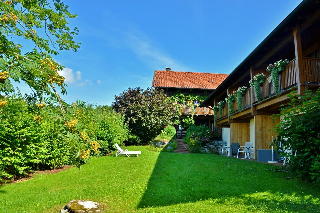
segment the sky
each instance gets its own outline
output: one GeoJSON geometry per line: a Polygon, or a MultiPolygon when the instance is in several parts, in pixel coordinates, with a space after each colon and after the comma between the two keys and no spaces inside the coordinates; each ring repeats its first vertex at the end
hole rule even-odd
{"type": "Polygon", "coordinates": [[[66,78],[67,88],[67,95],[61,97],[69,103],[79,100],[92,104],[103,105],[111,105],[115,96],[130,88],[140,87],[145,89],[152,86],[153,75],[155,70],[164,70],[168,66],[174,71],[185,71],[229,74],[248,56],[295,7],[299,5],[301,0],[197,0],[100,0],[93,1],[74,0],[64,0],[65,4],[69,5],[69,11],[79,16],[74,19],[69,19],[70,27],[78,27],[79,35],[75,37],[75,41],[81,42],[78,52],[68,51],[63,51],[53,58],[65,67],[61,74],[66,78]]]}

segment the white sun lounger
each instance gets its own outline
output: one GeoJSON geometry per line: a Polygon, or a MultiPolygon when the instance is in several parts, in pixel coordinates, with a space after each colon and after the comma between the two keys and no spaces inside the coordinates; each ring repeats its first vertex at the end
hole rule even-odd
{"type": "Polygon", "coordinates": [[[139,154],[141,154],[141,151],[128,151],[126,148],[125,150],[121,149],[121,147],[116,143],[115,145],[118,151],[117,150],[116,157],[119,155],[125,155],[129,157],[130,157],[131,154],[137,155],[138,158],[139,154]]]}

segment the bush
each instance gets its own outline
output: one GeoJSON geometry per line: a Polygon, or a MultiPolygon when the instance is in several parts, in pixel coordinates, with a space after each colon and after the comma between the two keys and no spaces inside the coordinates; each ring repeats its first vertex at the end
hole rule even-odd
{"type": "Polygon", "coordinates": [[[201,146],[203,146],[211,141],[212,141],[212,134],[210,129],[206,126],[193,126],[189,127],[186,134],[185,141],[188,144],[188,148],[190,152],[200,152],[201,150],[201,146]]]}
{"type": "Polygon", "coordinates": [[[19,97],[6,98],[7,103],[0,108],[0,181],[26,175],[31,171],[57,168],[67,164],[72,164],[79,167],[88,161],[91,155],[96,155],[105,154],[111,151],[114,143],[120,143],[127,138],[128,129],[124,122],[124,118],[109,107],[94,107],[83,102],[78,102],[72,105],[64,104],[66,112],[63,116],[59,107],[49,101],[46,103],[37,104],[32,97],[25,98],[19,97]]]}
{"type": "Polygon", "coordinates": [[[274,142],[277,147],[277,150],[285,157],[290,158],[289,163],[289,169],[293,175],[301,178],[307,181],[319,184],[320,182],[320,132],[319,134],[320,126],[320,89],[314,94],[310,91],[306,91],[305,96],[300,97],[300,96],[290,94],[290,99],[291,101],[286,108],[281,109],[281,113],[284,117],[276,127],[276,129],[278,136],[274,142]],[[293,152],[288,152],[289,149],[293,152]]]}
{"type": "Polygon", "coordinates": [[[124,115],[125,119],[129,126],[130,132],[140,138],[142,144],[147,144],[153,140],[158,134],[160,134],[163,127],[173,123],[178,117],[178,112],[171,99],[168,99],[162,90],[158,90],[150,89],[145,90],[138,88],[133,89],[129,88],[118,96],[115,96],[115,101],[113,104],[113,108],[118,112],[124,115]]]}

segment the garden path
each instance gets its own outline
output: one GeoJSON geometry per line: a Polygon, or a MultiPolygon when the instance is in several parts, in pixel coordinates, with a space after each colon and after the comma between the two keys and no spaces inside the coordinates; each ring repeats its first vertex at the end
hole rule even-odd
{"type": "Polygon", "coordinates": [[[183,154],[191,153],[186,149],[187,145],[187,144],[183,142],[183,139],[176,139],[176,140],[178,144],[177,149],[173,152],[178,153],[185,153],[183,154]]]}

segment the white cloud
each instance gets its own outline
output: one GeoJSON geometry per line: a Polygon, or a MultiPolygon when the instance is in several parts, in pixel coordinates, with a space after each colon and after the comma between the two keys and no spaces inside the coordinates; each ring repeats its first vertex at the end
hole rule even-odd
{"type": "Polygon", "coordinates": [[[78,84],[76,85],[82,87],[83,86],[92,85],[91,81],[87,79],[85,81],[78,84]]]}
{"type": "Polygon", "coordinates": [[[100,84],[102,82],[99,80],[97,80],[97,84],[100,84]]]}
{"type": "Polygon", "coordinates": [[[173,70],[186,71],[190,69],[184,65],[171,57],[167,54],[162,51],[155,45],[145,36],[142,33],[138,32],[134,32],[136,33],[130,33],[126,35],[126,42],[133,52],[137,55],[140,60],[152,66],[152,68],[157,69],[165,69],[165,67],[171,67],[173,70]]]}
{"type": "Polygon", "coordinates": [[[74,76],[73,70],[71,68],[67,68],[67,67],[65,68],[61,71],[59,71],[59,74],[65,78],[65,83],[69,83],[71,84],[81,80],[81,73],[80,71],[76,71],[76,76],[74,76]]]}

